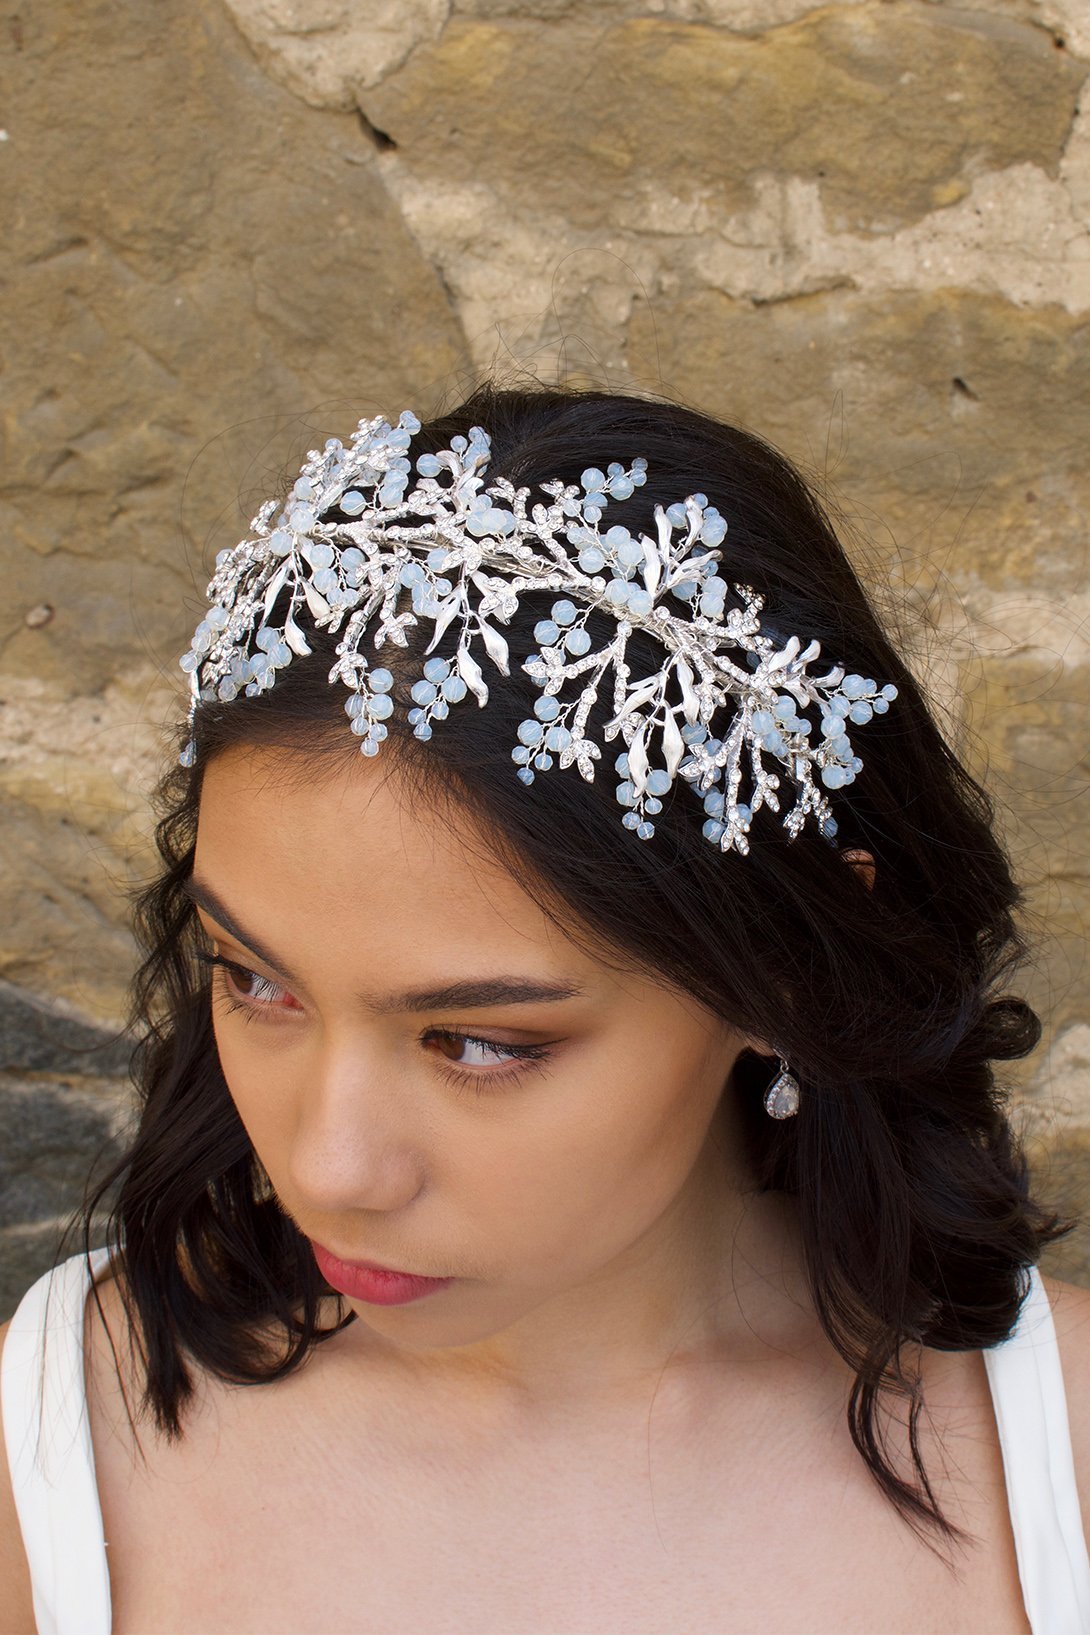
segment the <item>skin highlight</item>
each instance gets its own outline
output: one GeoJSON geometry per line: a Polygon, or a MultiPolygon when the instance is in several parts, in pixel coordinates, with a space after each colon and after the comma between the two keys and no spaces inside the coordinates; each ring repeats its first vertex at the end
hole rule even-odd
{"type": "Polygon", "coordinates": [[[388,1309],[347,1301],[360,1318],[336,1343],[423,1380],[505,1395],[549,1412],[648,1392],[665,1370],[825,1349],[807,1304],[789,1201],[748,1189],[722,1090],[742,1049],[773,1054],[766,1042],[747,1039],[682,992],[572,942],[490,855],[474,828],[411,803],[391,756],[384,767],[358,756],[301,772],[299,755],[285,750],[231,749],[208,765],[203,786],[192,892],[214,956],[213,1017],[220,1060],[232,1098],[281,1203],[300,1231],[342,1257],[459,1281],[416,1304],[388,1309]],[[555,988],[567,997],[408,1009],[404,995],[499,977],[555,988]]]}

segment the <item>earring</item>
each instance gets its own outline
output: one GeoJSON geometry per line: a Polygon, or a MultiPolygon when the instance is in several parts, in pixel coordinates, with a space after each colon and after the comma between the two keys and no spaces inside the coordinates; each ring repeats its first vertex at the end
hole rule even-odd
{"type": "Polygon", "coordinates": [[[784,1058],[780,1057],[780,1071],[767,1090],[764,1100],[765,1111],[774,1119],[781,1120],[796,1115],[800,1100],[800,1087],[797,1078],[791,1073],[784,1058]]]}

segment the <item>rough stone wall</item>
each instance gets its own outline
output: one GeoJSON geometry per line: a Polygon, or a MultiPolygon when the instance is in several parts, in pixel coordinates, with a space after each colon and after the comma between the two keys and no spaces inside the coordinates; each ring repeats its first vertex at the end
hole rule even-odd
{"type": "MultiPolygon", "coordinates": [[[[1065,1205],[1090,1208],[1090,981],[1082,940],[1090,887],[1085,802],[1090,613],[1086,534],[1090,416],[1090,14],[1084,0],[837,0],[656,0],[579,5],[558,0],[156,0],[0,0],[3,101],[3,548],[7,590],[0,657],[0,770],[5,862],[0,888],[0,1022],[5,1038],[0,1106],[0,1316],[50,1257],[56,1221],[78,1198],[89,1153],[118,1139],[129,1105],[108,1031],[121,1019],[132,958],[124,891],[150,869],[148,792],[179,695],[176,666],[200,607],[207,564],[320,433],[348,431],[359,414],[428,406],[486,368],[663,391],[756,429],[793,456],[836,506],[858,561],[918,635],[916,658],[967,756],[993,787],[1041,941],[1027,989],[1049,1024],[1045,1043],[1018,1080],[1038,1178],[1065,1205]]],[[[1090,1285],[1090,1226],[1053,1256],[1051,1268],[1090,1285]]]]}

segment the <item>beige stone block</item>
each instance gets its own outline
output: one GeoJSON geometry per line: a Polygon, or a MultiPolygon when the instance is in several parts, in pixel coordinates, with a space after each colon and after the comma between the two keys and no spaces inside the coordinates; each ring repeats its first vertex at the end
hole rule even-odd
{"type": "Polygon", "coordinates": [[[523,14],[482,19],[454,15],[436,42],[422,45],[364,98],[365,113],[399,145],[399,161],[419,175],[449,171],[454,180],[469,177],[495,194],[498,209],[555,213],[576,228],[603,232],[632,227],[632,208],[648,195],[674,194],[695,230],[708,214],[721,217],[746,209],[763,174],[788,175],[816,182],[830,229],[887,233],[965,195],[974,174],[1027,161],[1056,174],[1085,69],[1041,30],[989,14],[895,0],[891,3],[825,8],[754,38],[715,26],[644,16],[615,21],[594,9],[576,11],[558,28],[523,14]]]}

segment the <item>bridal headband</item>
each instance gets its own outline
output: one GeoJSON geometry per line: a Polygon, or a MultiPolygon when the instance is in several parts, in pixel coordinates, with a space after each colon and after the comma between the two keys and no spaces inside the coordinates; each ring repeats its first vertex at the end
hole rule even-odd
{"type": "MultiPolygon", "coordinates": [[[[830,843],[838,830],[826,793],[850,785],[862,767],[849,730],[886,711],[898,690],[835,665],[815,675],[819,641],[775,640],[760,631],[761,596],[721,573],[727,521],[702,493],[654,510],[654,534],[631,530],[612,518],[646,480],[646,459],[584,469],[578,485],[552,480],[537,485],[544,502],[502,477],[487,485],[490,435],[477,425],[439,452],[409,455],[420,421],[406,410],[394,427],[385,419],[362,420],[348,447],[335,438],[309,454],[287,501],[268,500],[252,521],[250,537],[217,555],[208,608],[180,665],[190,675],[190,731],[201,706],[263,693],[294,659],[308,655],[307,626],[342,634],[328,679],[346,687],[345,711],[364,755],[377,755],[395,710],[395,672],[381,663],[384,649],[405,648],[411,626],[430,627],[422,670],[411,686],[407,722],[421,741],[467,696],[486,706],[488,667],[507,677],[511,660],[504,632],[525,594],[553,598],[533,632],[537,648],[521,665],[541,692],[510,750],[515,773],[527,786],[558,763],[592,781],[603,749],[587,722],[603,688],[611,689],[611,712],[600,739],[624,744],[614,761],[623,824],[646,841],[676,779],[686,782],[704,806],[703,836],[722,851],[748,852],[750,824],[761,805],[780,813],[785,779],[795,795],[781,822],[792,840],[811,816],[830,843]],[[651,636],[662,659],[653,674],[631,675],[627,651],[635,631],[651,636]],[[593,613],[609,615],[605,631],[589,624],[593,613]]],[[[191,735],[180,762],[192,767],[197,752],[191,735]]]]}

